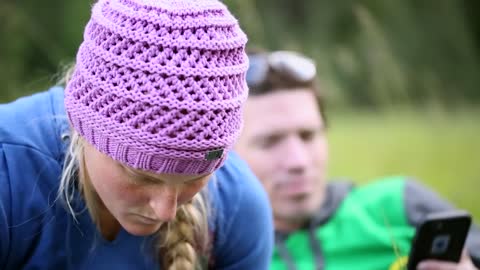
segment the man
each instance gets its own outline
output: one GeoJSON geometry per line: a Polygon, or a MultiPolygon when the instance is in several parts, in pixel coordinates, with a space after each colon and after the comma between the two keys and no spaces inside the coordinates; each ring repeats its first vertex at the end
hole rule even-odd
{"type": "MultiPolygon", "coordinates": [[[[355,187],[348,182],[336,181],[326,183],[326,169],[328,158],[328,144],[326,136],[326,117],[321,96],[315,80],[316,70],[313,61],[295,52],[279,51],[268,53],[249,54],[250,66],[247,76],[250,92],[244,111],[245,123],[243,132],[236,146],[237,152],[244,158],[261,181],[269,196],[273,210],[276,233],[275,250],[272,260],[271,270],[355,269],[401,269],[405,267],[415,230],[425,214],[454,208],[417,182],[400,177],[387,178],[361,187],[355,187]]],[[[480,232],[476,229],[471,229],[464,254],[458,264],[430,260],[420,263],[417,269],[476,269],[471,261],[480,262],[480,232]]]]}

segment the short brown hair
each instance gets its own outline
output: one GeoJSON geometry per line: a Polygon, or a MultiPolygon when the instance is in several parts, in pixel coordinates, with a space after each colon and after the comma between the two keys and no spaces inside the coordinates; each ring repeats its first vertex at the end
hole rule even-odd
{"type": "MultiPolygon", "coordinates": [[[[249,88],[249,96],[256,96],[263,95],[279,91],[294,91],[300,89],[309,89],[313,92],[319,107],[319,111],[324,122],[326,124],[327,120],[325,112],[325,101],[320,88],[320,83],[317,75],[315,74],[312,79],[306,80],[297,80],[294,76],[290,76],[284,72],[281,72],[277,70],[270,65],[268,67],[261,81],[255,84],[249,83],[247,72],[247,81],[249,88]]],[[[267,52],[256,50],[254,51],[249,51],[248,55],[251,60],[254,57],[263,57],[267,58],[269,54],[274,52],[267,52]]],[[[309,58],[297,52],[290,52],[296,54],[309,59],[309,58]]],[[[252,63],[250,63],[250,68],[252,67],[252,63]]]]}

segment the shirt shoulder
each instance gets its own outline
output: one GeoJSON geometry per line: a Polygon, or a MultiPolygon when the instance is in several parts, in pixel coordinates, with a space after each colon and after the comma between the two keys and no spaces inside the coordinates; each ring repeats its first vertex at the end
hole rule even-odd
{"type": "Polygon", "coordinates": [[[236,153],[230,152],[225,164],[216,172],[213,180],[209,184],[209,191],[213,200],[212,205],[214,218],[214,251],[215,269],[268,269],[273,247],[273,218],[267,195],[260,183],[248,166],[236,153]]]}
{"type": "Polygon", "coordinates": [[[58,158],[63,154],[61,142],[62,135],[68,130],[68,122],[64,112],[63,97],[63,89],[60,87],[54,87],[47,91],[20,98],[12,102],[4,104],[0,104],[0,144],[18,145],[35,149],[49,156],[58,158]]]}
{"type": "Polygon", "coordinates": [[[39,240],[50,231],[50,227],[56,224],[55,211],[60,209],[57,204],[58,186],[62,168],[62,157],[60,133],[61,128],[57,124],[55,117],[61,113],[62,99],[62,90],[57,88],[49,91],[22,98],[10,103],[0,105],[0,225],[0,238],[7,240],[0,247],[0,252],[6,258],[0,258],[0,269],[2,264],[8,269],[14,269],[23,262],[35,246],[47,242],[39,240]]]}
{"type": "Polygon", "coordinates": [[[382,225],[386,222],[392,225],[404,226],[408,226],[405,213],[404,200],[403,202],[406,177],[402,176],[391,176],[372,180],[367,184],[355,186],[345,199],[342,205],[342,209],[347,216],[349,215],[350,211],[357,211],[358,213],[362,213],[372,221],[382,225]]]}

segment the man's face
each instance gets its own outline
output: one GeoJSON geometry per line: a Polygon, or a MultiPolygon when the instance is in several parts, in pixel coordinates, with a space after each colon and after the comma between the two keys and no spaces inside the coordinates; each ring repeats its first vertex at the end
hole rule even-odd
{"type": "Polygon", "coordinates": [[[245,125],[241,136],[236,146],[237,152],[246,160],[253,171],[261,181],[267,192],[274,211],[276,230],[290,230],[302,223],[318,210],[324,199],[325,185],[325,172],[328,154],[328,149],[324,126],[314,94],[309,89],[296,89],[288,91],[279,91],[263,95],[249,97],[244,110],[245,125]]]}

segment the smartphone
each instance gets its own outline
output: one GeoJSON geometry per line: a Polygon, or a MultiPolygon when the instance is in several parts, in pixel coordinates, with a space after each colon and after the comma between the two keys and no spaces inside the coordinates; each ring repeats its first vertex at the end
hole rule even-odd
{"type": "Polygon", "coordinates": [[[426,259],[431,259],[455,262],[459,262],[462,252],[471,223],[471,217],[466,211],[460,210],[452,211],[440,212],[427,215],[421,224],[417,229],[412,245],[407,266],[407,270],[412,270],[416,269],[418,263],[426,259]]]}

